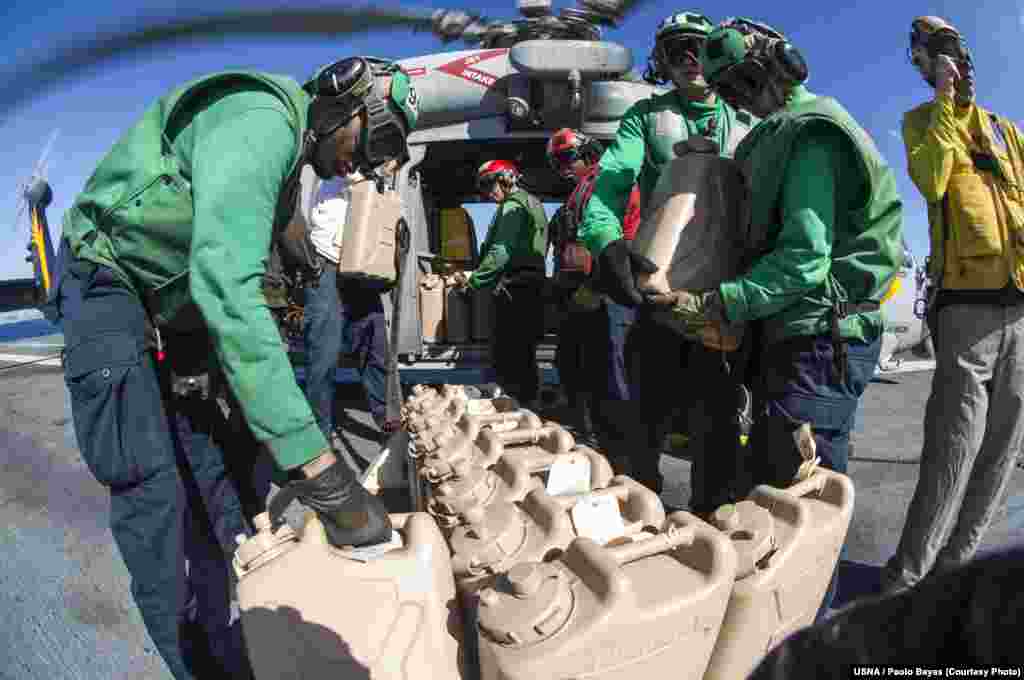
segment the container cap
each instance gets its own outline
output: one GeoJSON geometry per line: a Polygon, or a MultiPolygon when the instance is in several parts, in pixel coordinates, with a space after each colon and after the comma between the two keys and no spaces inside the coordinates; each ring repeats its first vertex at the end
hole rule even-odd
{"type": "Polygon", "coordinates": [[[493,489],[493,476],[486,470],[477,466],[470,466],[460,475],[458,469],[455,476],[439,485],[434,495],[433,500],[440,513],[452,515],[458,514],[464,515],[469,508],[475,505],[483,504],[488,500],[493,489]]]}
{"type": "Polygon", "coordinates": [[[494,588],[486,588],[480,592],[479,623],[481,630],[497,643],[506,646],[521,646],[542,641],[552,636],[565,626],[573,611],[574,596],[564,571],[554,564],[526,562],[513,566],[494,588]]]}
{"type": "Polygon", "coordinates": [[[738,557],[736,579],[743,578],[757,571],[757,565],[775,546],[774,519],[767,509],[750,500],[745,500],[738,503],[724,505],[717,509],[711,519],[713,525],[728,536],[732,542],[738,557]]]}
{"type": "Polygon", "coordinates": [[[247,539],[242,536],[238,536],[238,543],[233,560],[236,570],[240,574],[252,570],[291,549],[288,544],[293,544],[298,541],[298,535],[286,524],[282,524],[275,532],[268,513],[260,513],[253,518],[253,524],[257,531],[255,535],[247,539]]]}
{"type": "Polygon", "coordinates": [[[465,524],[455,529],[449,540],[453,558],[453,567],[457,576],[477,576],[498,571],[521,551],[527,539],[527,521],[522,511],[513,503],[499,503],[485,507],[473,506],[464,513],[465,524]]]}

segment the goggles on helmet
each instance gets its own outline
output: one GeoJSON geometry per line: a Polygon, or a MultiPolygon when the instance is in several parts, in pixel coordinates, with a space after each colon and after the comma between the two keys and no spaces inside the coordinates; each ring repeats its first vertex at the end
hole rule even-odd
{"type": "Polygon", "coordinates": [[[580,159],[580,147],[572,147],[553,152],[550,156],[551,162],[553,167],[557,173],[563,176],[570,176],[572,173],[571,165],[580,159]]]}
{"type": "Polygon", "coordinates": [[[712,86],[715,92],[724,100],[733,107],[747,109],[756,101],[763,88],[768,75],[763,66],[755,61],[743,61],[728,67],[718,74],[712,86]]]}
{"type": "Polygon", "coordinates": [[[660,45],[661,56],[666,66],[677,67],[683,64],[687,56],[699,63],[699,53],[707,38],[686,34],[664,38],[660,45]]]}
{"type": "Polygon", "coordinates": [[[414,121],[417,114],[415,91],[403,80],[401,102],[395,99],[394,79],[403,76],[396,65],[380,60],[361,57],[353,57],[340,60],[322,68],[302,86],[314,99],[310,106],[310,127],[315,136],[314,167],[322,178],[331,176],[331,148],[323,142],[339,128],[349,123],[354,116],[365,110],[366,115],[353,165],[366,176],[374,176],[376,169],[385,163],[405,157],[407,128],[405,118],[414,121]],[[384,92],[382,77],[392,76],[392,92],[384,92]]]}

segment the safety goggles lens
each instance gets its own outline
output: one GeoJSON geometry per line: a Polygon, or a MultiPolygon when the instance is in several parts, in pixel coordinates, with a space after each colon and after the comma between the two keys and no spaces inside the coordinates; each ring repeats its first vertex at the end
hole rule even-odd
{"type": "Polygon", "coordinates": [[[497,182],[497,177],[493,175],[478,178],[477,187],[479,194],[486,196],[492,192],[497,182]]]}
{"type": "Polygon", "coordinates": [[[568,148],[555,152],[552,156],[552,161],[557,170],[561,171],[576,161],[578,157],[578,151],[574,148],[568,148]]]}
{"type": "Polygon", "coordinates": [[[705,39],[692,36],[682,36],[677,38],[668,40],[664,43],[662,48],[665,59],[670,66],[677,66],[683,64],[688,54],[691,59],[699,62],[699,55],[705,39]]]}

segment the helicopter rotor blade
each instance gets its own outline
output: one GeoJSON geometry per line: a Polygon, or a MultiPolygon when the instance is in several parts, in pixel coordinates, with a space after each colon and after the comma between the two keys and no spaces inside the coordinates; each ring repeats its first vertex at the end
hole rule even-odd
{"type": "Polygon", "coordinates": [[[652,3],[652,0],[577,0],[577,5],[587,11],[592,12],[602,17],[611,25],[616,26],[643,5],[652,3]]]}
{"type": "Polygon", "coordinates": [[[60,128],[55,128],[50,135],[37,162],[34,176],[42,178],[45,180],[48,167],[48,159],[57,138],[60,132],[60,128]]]}
{"type": "Polygon", "coordinates": [[[0,73],[0,91],[5,92],[0,107],[0,114],[6,114],[59,83],[113,57],[136,53],[146,48],[199,38],[231,36],[256,36],[271,37],[290,36],[335,37],[398,27],[433,29],[435,11],[424,8],[409,9],[398,7],[341,6],[333,8],[284,8],[271,10],[237,11],[173,21],[153,20],[138,24],[125,31],[100,33],[72,41],[70,45],[34,62],[19,64],[0,73]]]}

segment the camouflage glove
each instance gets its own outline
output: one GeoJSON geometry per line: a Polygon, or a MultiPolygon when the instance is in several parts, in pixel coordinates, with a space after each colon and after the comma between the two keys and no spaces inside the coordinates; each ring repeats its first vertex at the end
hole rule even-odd
{"type": "Polygon", "coordinates": [[[742,334],[742,328],[731,323],[726,317],[724,303],[717,290],[707,291],[692,291],[680,290],[665,294],[650,295],[647,299],[652,304],[668,308],[674,325],[680,328],[686,337],[698,340],[708,347],[719,350],[732,351],[738,349],[742,334]]]}

